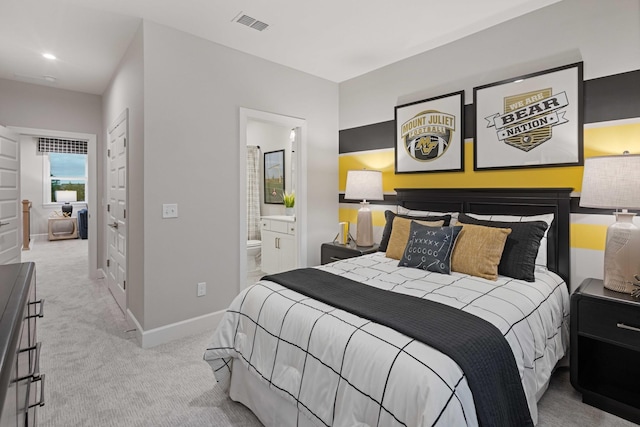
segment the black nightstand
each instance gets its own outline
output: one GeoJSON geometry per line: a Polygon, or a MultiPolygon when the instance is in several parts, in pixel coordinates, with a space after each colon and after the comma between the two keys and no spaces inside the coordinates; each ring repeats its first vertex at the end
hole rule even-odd
{"type": "Polygon", "coordinates": [[[601,409],[636,423],[640,423],[640,302],[629,295],[611,291],[603,287],[602,280],[587,278],[571,296],[570,341],[570,377],[572,385],[583,394],[583,402],[601,409]]]}
{"type": "Polygon", "coordinates": [[[339,260],[362,256],[363,255],[373,253],[378,251],[378,245],[376,244],[370,247],[365,247],[353,245],[343,245],[336,243],[323,243],[321,247],[321,264],[325,264],[339,260]]]}

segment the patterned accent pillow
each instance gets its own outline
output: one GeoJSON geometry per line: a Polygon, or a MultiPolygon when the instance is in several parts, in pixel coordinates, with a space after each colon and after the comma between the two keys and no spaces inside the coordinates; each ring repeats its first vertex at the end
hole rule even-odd
{"type": "MultiPolygon", "coordinates": [[[[410,228],[411,224],[414,220],[395,216],[393,223],[393,227],[385,255],[387,258],[400,259],[403,255],[406,245],[409,240],[410,228]]],[[[437,221],[416,221],[425,226],[438,227],[442,226],[444,222],[443,220],[437,221]]]]}
{"type": "MultiPolygon", "coordinates": [[[[451,220],[451,215],[444,215],[438,216],[428,215],[424,216],[410,215],[397,215],[393,212],[389,210],[385,210],[385,219],[386,221],[381,240],[379,246],[378,250],[383,252],[387,251],[388,242],[392,233],[393,225],[393,220],[398,216],[402,218],[406,218],[416,220],[436,221],[440,220],[444,221],[443,225],[448,226],[451,220]]],[[[399,256],[397,259],[401,258],[399,256]]]]}
{"type": "Polygon", "coordinates": [[[463,226],[443,227],[431,227],[422,225],[412,220],[410,226],[410,236],[403,255],[398,265],[399,266],[411,267],[444,274],[450,274],[451,268],[451,258],[457,238],[463,226]]]}
{"type": "Polygon", "coordinates": [[[490,280],[496,280],[498,276],[498,267],[507,238],[507,236],[511,233],[511,229],[489,227],[469,224],[462,224],[462,229],[458,237],[451,260],[451,270],[490,280]]]}
{"type": "Polygon", "coordinates": [[[464,214],[460,214],[458,223],[479,225],[500,228],[510,228],[512,231],[507,238],[500,262],[498,268],[498,273],[502,275],[531,282],[535,281],[535,263],[542,237],[547,229],[547,223],[543,221],[520,222],[502,221],[494,221],[475,219],[464,214]]]}

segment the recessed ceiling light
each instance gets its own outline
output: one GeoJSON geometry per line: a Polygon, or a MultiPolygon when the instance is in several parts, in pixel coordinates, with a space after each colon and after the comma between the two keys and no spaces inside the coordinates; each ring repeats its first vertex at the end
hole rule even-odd
{"type": "Polygon", "coordinates": [[[46,53],[42,54],[43,57],[47,59],[53,60],[57,59],[56,56],[50,53],[46,53]]]}

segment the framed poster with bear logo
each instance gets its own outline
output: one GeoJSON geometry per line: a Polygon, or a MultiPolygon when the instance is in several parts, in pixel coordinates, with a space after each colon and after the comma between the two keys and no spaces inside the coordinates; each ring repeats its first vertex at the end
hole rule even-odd
{"type": "Polygon", "coordinates": [[[583,64],[582,62],[522,76],[474,88],[475,125],[474,148],[474,170],[568,166],[578,166],[583,164],[583,64]]]}

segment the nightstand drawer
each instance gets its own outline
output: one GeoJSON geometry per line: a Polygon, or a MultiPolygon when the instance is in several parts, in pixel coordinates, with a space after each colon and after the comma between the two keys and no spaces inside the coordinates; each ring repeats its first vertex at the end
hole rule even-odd
{"type": "Polygon", "coordinates": [[[614,342],[629,348],[640,351],[640,309],[636,306],[621,304],[616,304],[590,299],[584,299],[579,302],[579,333],[589,335],[596,338],[601,338],[603,341],[614,342]]]}

